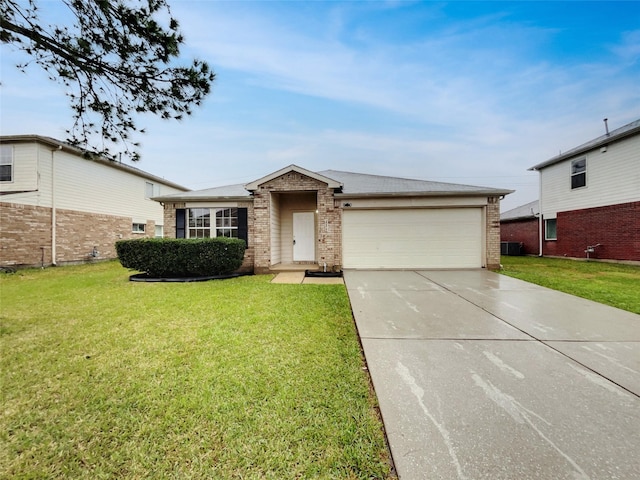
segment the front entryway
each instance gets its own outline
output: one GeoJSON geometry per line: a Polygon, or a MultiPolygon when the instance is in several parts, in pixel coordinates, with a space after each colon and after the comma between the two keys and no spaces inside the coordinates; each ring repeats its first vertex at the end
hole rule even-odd
{"type": "Polygon", "coordinates": [[[314,212],[293,212],[293,260],[304,262],[308,261],[312,262],[315,261],[315,216],[314,212]]]}

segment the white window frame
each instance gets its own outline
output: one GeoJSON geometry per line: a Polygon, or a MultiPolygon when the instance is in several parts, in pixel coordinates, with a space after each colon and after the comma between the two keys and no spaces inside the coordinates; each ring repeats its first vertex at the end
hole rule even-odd
{"type": "Polygon", "coordinates": [[[211,237],[211,209],[207,208],[187,208],[186,231],[187,238],[207,238],[211,237]]]}
{"type": "Polygon", "coordinates": [[[217,237],[222,236],[230,238],[238,238],[238,211],[236,207],[225,208],[215,209],[215,219],[216,223],[215,228],[215,236],[217,237]],[[235,216],[233,214],[235,210],[235,216]]]}
{"type": "Polygon", "coordinates": [[[206,238],[223,237],[238,238],[238,212],[237,207],[225,207],[223,208],[189,208],[187,213],[186,226],[186,238],[206,238]],[[235,217],[233,214],[235,210],[235,217]]]}
{"type": "Polygon", "coordinates": [[[587,183],[587,161],[586,156],[582,158],[576,159],[571,161],[571,188],[572,190],[586,187],[587,183]],[[574,186],[574,179],[579,177],[583,177],[583,184],[574,186]],[[584,164],[581,166],[576,165],[581,162],[584,164]]]}
{"type": "Polygon", "coordinates": [[[145,181],[145,199],[150,199],[155,196],[156,196],[157,192],[157,189],[155,184],[151,182],[147,181],[145,181]]]}
{"type": "Polygon", "coordinates": [[[146,225],[145,223],[141,223],[133,222],[132,225],[132,233],[140,234],[144,234],[146,230],[146,225]]]}
{"type": "Polygon", "coordinates": [[[553,240],[557,240],[557,218],[551,218],[549,219],[545,219],[545,240],[551,241],[553,240]],[[553,234],[552,238],[549,234],[549,222],[553,222],[553,234]]]}
{"type": "Polygon", "coordinates": [[[160,225],[156,224],[155,227],[155,236],[156,238],[160,238],[164,237],[164,230],[163,225],[160,225]]]}
{"type": "Polygon", "coordinates": [[[1,183],[13,183],[15,170],[14,165],[14,147],[11,145],[0,145],[0,169],[4,169],[4,167],[9,166],[9,179],[0,180],[1,183]]]}

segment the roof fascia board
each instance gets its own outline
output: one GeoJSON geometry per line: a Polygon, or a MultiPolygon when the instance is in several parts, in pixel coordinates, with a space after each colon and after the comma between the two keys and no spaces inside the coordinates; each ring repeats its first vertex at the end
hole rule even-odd
{"type": "Polygon", "coordinates": [[[536,219],[539,217],[536,215],[525,215],[521,216],[504,218],[501,218],[500,221],[503,222],[519,221],[526,220],[536,219]]]}
{"type": "Polygon", "coordinates": [[[351,198],[373,198],[382,197],[386,198],[395,197],[440,197],[463,196],[479,196],[483,197],[492,196],[501,196],[513,193],[516,190],[493,190],[491,191],[466,191],[462,192],[458,191],[446,192],[406,192],[384,193],[335,193],[333,197],[346,199],[351,198]]]}
{"type": "Polygon", "coordinates": [[[329,188],[341,188],[342,184],[332,179],[292,164],[257,180],[249,183],[244,186],[248,191],[253,191],[257,190],[259,186],[280,176],[293,171],[327,184],[329,188]]]}
{"type": "Polygon", "coordinates": [[[169,196],[165,196],[153,197],[150,199],[159,202],[167,202],[171,203],[188,201],[191,202],[213,202],[228,201],[241,202],[254,201],[254,197],[250,196],[213,196],[209,197],[193,196],[184,195],[176,196],[175,195],[169,196]]]}
{"type": "Polygon", "coordinates": [[[566,152],[541,163],[528,168],[528,171],[537,171],[560,162],[570,159],[609,144],[620,141],[626,138],[636,135],[640,133],[640,126],[638,126],[618,134],[614,134],[609,136],[604,136],[598,141],[592,144],[588,142],[582,146],[579,146],[566,152]]]}

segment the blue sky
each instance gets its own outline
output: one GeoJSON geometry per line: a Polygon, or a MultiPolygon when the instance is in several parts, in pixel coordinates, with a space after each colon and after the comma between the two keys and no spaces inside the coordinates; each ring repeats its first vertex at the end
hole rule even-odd
{"type": "MultiPolygon", "coordinates": [[[[640,2],[242,2],[170,0],[174,16],[179,19],[187,44],[183,55],[207,60],[217,73],[212,94],[194,115],[179,123],[141,118],[148,134],[141,136],[143,159],[135,166],[193,189],[248,182],[293,163],[314,171],[330,169],[515,189],[503,202],[503,211],[538,198],[538,175],[526,169],[604,133],[603,118],[607,117],[612,130],[640,117],[640,2]]],[[[63,139],[72,119],[63,90],[33,66],[23,75],[11,66],[24,58],[2,45],[0,103],[2,134],[38,134],[63,139]]],[[[58,3],[46,2],[47,9],[58,3]]]]}

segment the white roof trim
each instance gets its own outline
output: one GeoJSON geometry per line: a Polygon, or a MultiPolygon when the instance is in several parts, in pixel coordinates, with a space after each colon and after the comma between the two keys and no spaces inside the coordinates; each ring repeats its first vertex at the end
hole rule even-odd
{"type": "Polygon", "coordinates": [[[244,188],[250,191],[254,191],[258,189],[259,186],[276,178],[292,171],[309,177],[327,184],[329,188],[341,188],[343,184],[332,179],[292,164],[264,177],[249,183],[244,186],[244,188]]]}

